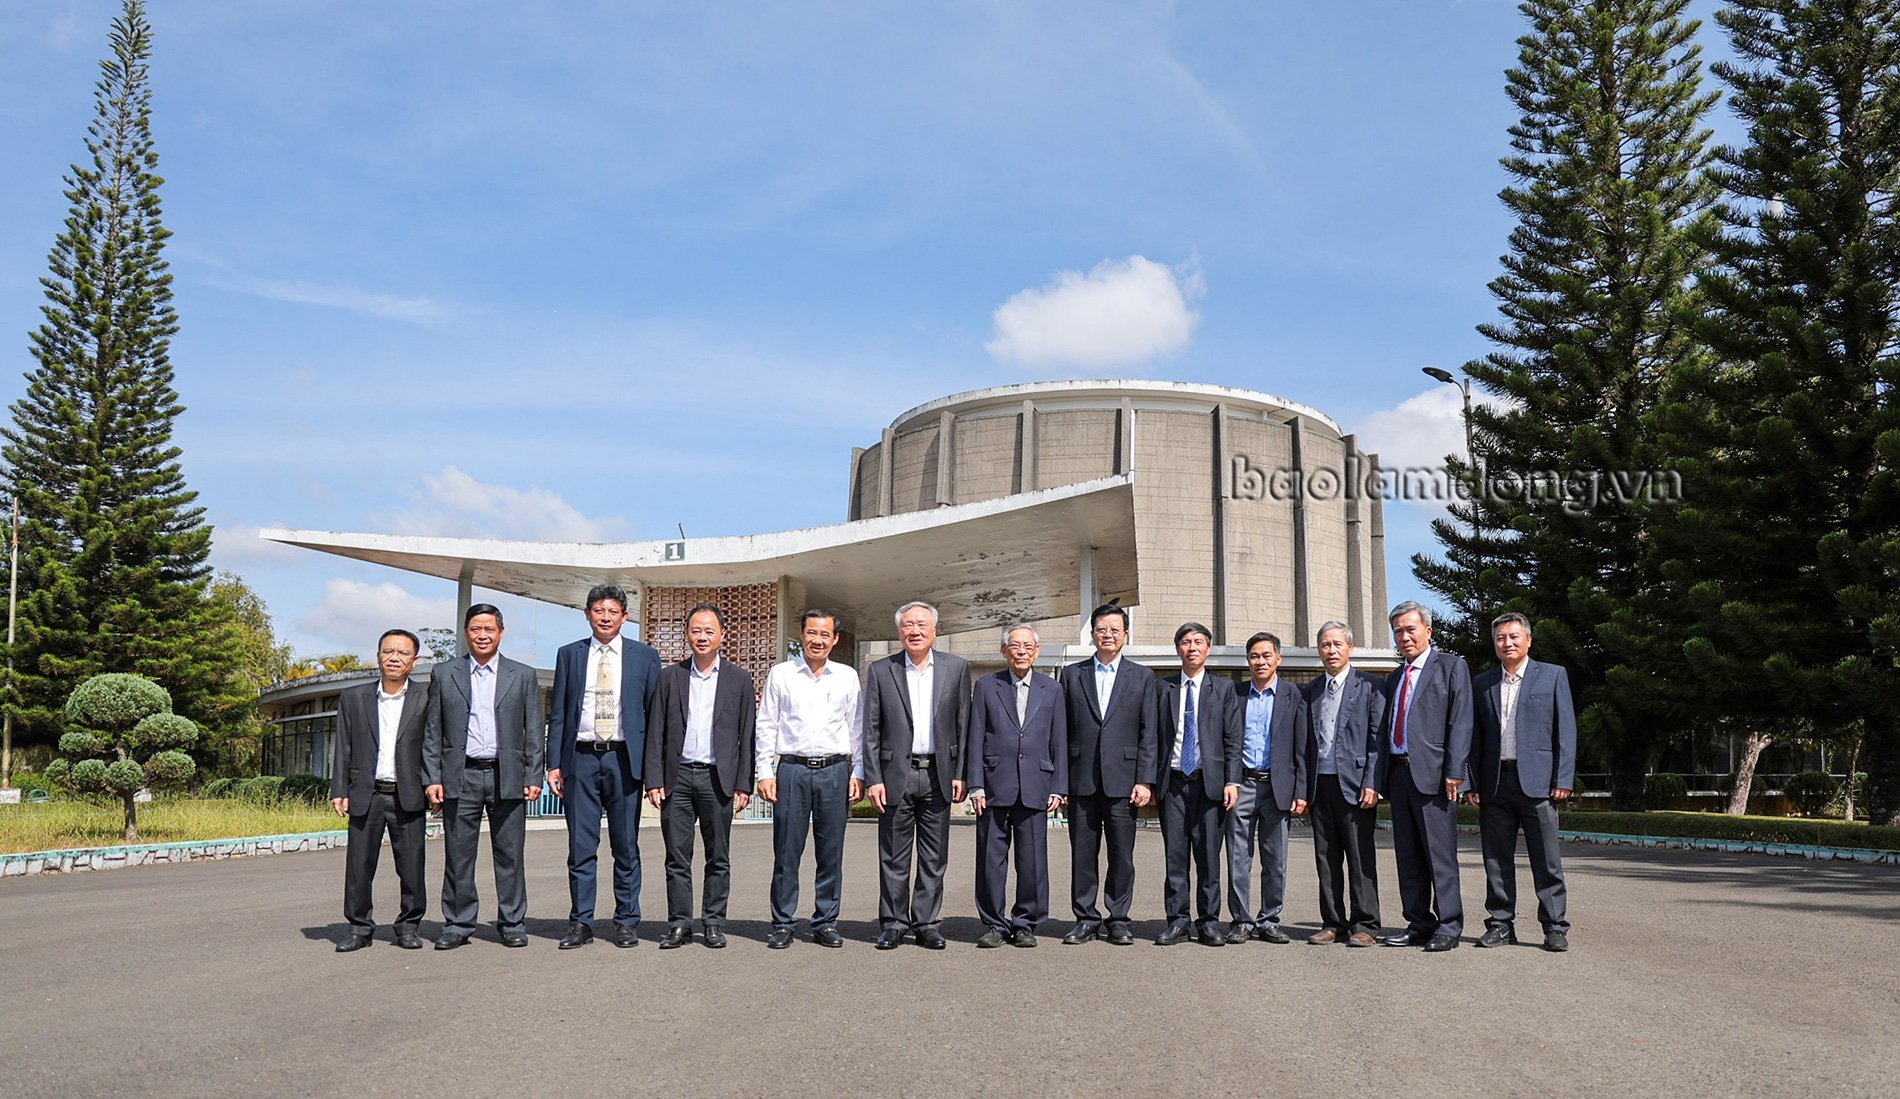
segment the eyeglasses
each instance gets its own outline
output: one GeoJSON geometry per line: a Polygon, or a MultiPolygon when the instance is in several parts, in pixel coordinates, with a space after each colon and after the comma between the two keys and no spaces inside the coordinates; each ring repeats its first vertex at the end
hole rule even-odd
{"type": "Polygon", "coordinates": [[[1009,652],[1024,653],[1033,653],[1037,651],[1039,647],[1036,643],[1009,643],[1005,647],[1009,652]]]}

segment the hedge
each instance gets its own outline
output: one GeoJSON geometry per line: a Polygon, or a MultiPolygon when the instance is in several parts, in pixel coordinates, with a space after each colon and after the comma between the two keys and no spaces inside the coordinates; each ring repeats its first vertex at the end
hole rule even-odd
{"type": "MultiPolygon", "coordinates": [[[[1842,848],[1900,851],[1900,828],[1814,819],[1744,816],[1713,813],[1659,812],[1567,811],[1560,814],[1560,828],[1571,831],[1842,848]]],[[[1476,810],[1461,810],[1461,823],[1468,813],[1475,823],[1476,810]]]]}

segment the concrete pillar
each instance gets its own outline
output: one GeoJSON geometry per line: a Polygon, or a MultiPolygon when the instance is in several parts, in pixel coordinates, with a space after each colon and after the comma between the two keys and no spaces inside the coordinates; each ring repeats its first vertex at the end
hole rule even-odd
{"type": "Polygon", "coordinates": [[[1290,432],[1291,460],[1295,477],[1292,523],[1294,567],[1294,610],[1293,633],[1296,638],[1307,639],[1310,629],[1310,606],[1309,551],[1307,529],[1306,477],[1310,474],[1303,457],[1303,419],[1295,415],[1289,424],[1290,432]]]}
{"type": "Polygon", "coordinates": [[[935,502],[938,507],[951,505],[955,501],[954,464],[955,423],[957,418],[953,412],[946,410],[940,414],[938,437],[938,457],[935,502]]]}
{"type": "Polygon", "coordinates": [[[1020,470],[1020,492],[1035,491],[1039,486],[1037,467],[1036,417],[1034,401],[1025,400],[1022,407],[1020,470]]]}
{"type": "Polygon", "coordinates": [[[887,516],[892,514],[894,506],[894,486],[893,482],[894,470],[895,431],[887,427],[882,434],[877,489],[877,516],[887,516]]]}
{"type": "Polygon", "coordinates": [[[460,570],[457,583],[457,601],[455,619],[452,627],[456,632],[456,651],[459,656],[468,656],[468,649],[466,635],[463,626],[468,610],[473,604],[472,594],[474,562],[464,560],[460,570]]]}
{"type": "Polygon", "coordinates": [[[1092,641],[1089,617],[1099,602],[1099,593],[1096,586],[1094,563],[1095,546],[1082,546],[1079,550],[1079,567],[1080,623],[1081,643],[1089,645],[1092,641]]]}
{"type": "Polygon", "coordinates": [[[1211,570],[1212,600],[1215,620],[1212,624],[1216,644],[1229,644],[1228,632],[1231,619],[1229,601],[1227,534],[1232,489],[1230,463],[1227,458],[1226,415],[1224,404],[1216,404],[1212,412],[1212,490],[1214,495],[1211,570]]]}

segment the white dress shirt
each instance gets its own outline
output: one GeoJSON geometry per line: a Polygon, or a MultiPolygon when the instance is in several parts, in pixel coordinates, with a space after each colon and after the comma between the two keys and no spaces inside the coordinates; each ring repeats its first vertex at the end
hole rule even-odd
{"type": "Polygon", "coordinates": [[[686,724],[681,757],[686,762],[711,764],[716,762],[712,732],[718,678],[721,667],[720,658],[716,656],[710,670],[702,674],[696,661],[689,663],[689,692],[686,724]]]}
{"type": "Polygon", "coordinates": [[[1394,696],[1394,706],[1399,712],[1394,715],[1388,747],[1391,754],[1409,756],[1411,733],[1408,723],[1405,727],[1406,745],[1402,750],[1395,744],[1401,720],[1409,722],[1414,695],[1422,678],[1424,668],[1433,651],[1429,646],[1414,659],[1401,666],[1402,674],[1400,689],[1394,696]]]}
{"type": "Polygon", "coordinates": [[[1515,761],[1518,756],[1515,732],[1515,714],[1524,672],[1527,668],[1527,662],[1515,673],[1503,668],[1500,686],[1500,739],[1499,758],[1504,761],[1515,761]]]}
{"type": "Polygon", "coordinates": [[[1199,692],[1206,673],[1204,667],[1199,674],[1191,678],[1184,675],[1178,692],[1175,727],[1176,731],[1170,757],[1170,768],[1179,771],[1182,758],[1182,747],[1185,730],[1185,709],[1189,691],[1194,692],[1196,707],[1197,732],[1202,719],[1199,692]]]}
{"type": "Polygon", "coordinates": [[[583,693],[577,729],[577,740],[583,742],[610,741],[622,739],[618,708],[621,697],[621,679],[624,641],[617,634],[612,641],[603,643],[596,638],[591,640],[581,685],[583,693]],[[596,685],[602,659],[608,660],[608,673],[611,685],[606,711],[611,717],[603,731],[596,732],[596,707],[600,700],[596,685]]]}
{"type": "Polygon", "coordinates": [[[834,661],[827,662],[816,676],[802,654],[770,669],[757,714],[755,764],[758,778],[775,778],[778,755],[817,757],[850,754],[853,777],[863,778],[862,728],[859,717],[860,680],[854,669],[834,661]]]}
{"type": "Polygon", "coordinates": [[[379,681],[377,690],[378,744],[375,779],[384,782],[396,781],[395,760],[395,750],[399,732],[400,720],[408,685],[406,679],[403,687],[393,694],[384,693],[379,681]]]}
{"type": "Polygon", "coordinates": [[[926,651],[923,665],[919,667],[907,658],[905,662],[905,675],[910,705],[912,733],[910,750],[912,754],[927,754],[935,752],[932,725],[932,710],[934,679],[934,662],[931,651],[926,651]]]}
{"type": "Polygon", "coordinates": [[[1105,664],[1096,657],[1091,657],[1098,705],[1104,717],[1108,711],[1111,698],[1122,658],[1119,652],[1115,659],[1105,664]]]}

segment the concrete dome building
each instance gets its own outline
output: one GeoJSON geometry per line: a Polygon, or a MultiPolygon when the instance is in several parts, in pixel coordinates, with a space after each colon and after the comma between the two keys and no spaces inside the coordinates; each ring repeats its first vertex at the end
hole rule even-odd
{"type": "MultiPolygon", "coordinates": [[[[1383,523],[1377,461],[1319,410],[1262,393],[1220,386],[1158,381],[1110,380],[1026,383],[953,394],[906,411],[852,459],[849,519],[862,520],[959,505],[1114,477],[1132,480],[1137,587],[1126,591],[1094,580],[1086,547],[1081,555],[1081,593],[1134,606],[1132,646],[1169,660],[1173,628],[1186,620],[1209,625],[1220,648],[1238,647],[1257,629],[1274,631],[1291,647],[1311,648],[1315,628],[1331,618],[1349,623],[1364,646],[1383,647],[1386,598],[1383,523]]],[[[1075,614],[1037,623],[1046,645],[1083,641],[1085,622],[1075,614]]],[[[995,661],[992,636],[956,645],[995,661]]]]}

